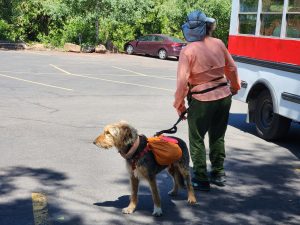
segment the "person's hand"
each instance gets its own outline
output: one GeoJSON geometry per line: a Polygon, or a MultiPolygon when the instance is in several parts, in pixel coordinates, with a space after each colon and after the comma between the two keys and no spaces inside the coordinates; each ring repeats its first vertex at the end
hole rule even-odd
{"type": "Polygon", "coordinates": [[[182,116],[182,115],[185,111],[186,113],[186,108],[185,107],[179,110],[178,108],[177,112],[180,118],[181,117],[181,115],[183,120],[185,120],[187,119],[186,114],[184,115],[182,116]]]}
{"type": "Polygon", "coordinates": [[[236,95],[238,92],[239,91],[235,89],[231,87],[230,86],[230,90],[232,94],[232,95],[236,95]]]}
{"type": "MultiPolygon", "coordinates": [[[[186,114],[182,116],[182,120],[186,120],[187,118],[187,114],[186,114]]],[[[181,116],[180,114],[179,117],[181,116]]]]}

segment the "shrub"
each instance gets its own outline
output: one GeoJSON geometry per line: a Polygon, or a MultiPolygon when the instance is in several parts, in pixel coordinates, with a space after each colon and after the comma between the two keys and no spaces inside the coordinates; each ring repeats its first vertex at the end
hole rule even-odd
{"type": "Polygon", "coordinates": [[[10,32],[10,25],[4,21],[5,20],[0,19],[0,40],[11,40],[12,38],[12,36],[10,32]]]}

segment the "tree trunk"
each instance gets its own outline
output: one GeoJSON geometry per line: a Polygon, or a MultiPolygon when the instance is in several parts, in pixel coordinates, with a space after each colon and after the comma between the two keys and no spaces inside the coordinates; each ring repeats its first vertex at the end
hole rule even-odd
{"type": "Polygon", "coordinates": [[[96,37],[95,35],[96,39],[95,42],[96,40],[96,45],[100,44],[99,43],[99,19],[97,16],[95,23],[96,37]]]}

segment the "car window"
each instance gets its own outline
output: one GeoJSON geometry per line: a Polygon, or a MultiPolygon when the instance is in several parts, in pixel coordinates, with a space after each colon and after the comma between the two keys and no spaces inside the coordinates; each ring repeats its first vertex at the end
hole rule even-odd
{"type": "Polygon", "coordinates": [[[170,41],[171,40],[173,42],[182,43],[186,42],[178,38],[174,37],[168,37],[170,41]]]}
{"type": "Polygon", "coordinates": [[[152,36],[148,35],[146,36],[141,37],[137,40],[142,41],[152,41],[152,36]]]}
{"type": "Polygon", "coordinates": [[[153,41],[160,42],[164,41],[164,38],[160,36],[154,36],[154,37],[153,41]]]}
{"type": "Polygon", "coordinates": [[[154,41],[155,36],[149,35],[150,36],[146,36],[148,37],[147,40],[148,41],[154,41]]]}
{"type": "Polygon", "coordinates": [[[144,37],[139,37],[138,40],[141,41],[145,41],[147,37],[148,36],[142,36],[144,37]]]}

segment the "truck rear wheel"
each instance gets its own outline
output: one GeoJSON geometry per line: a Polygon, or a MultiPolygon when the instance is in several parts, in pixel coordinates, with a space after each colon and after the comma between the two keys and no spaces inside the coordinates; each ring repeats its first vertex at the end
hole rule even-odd
{"type": "Polygon", "coordinates": [[[266,90],[262,92],[258,95],[257,102],[254,118],[255,116],[256,131],[257,129],[258,136],[266,140],[272,140],[279,139],[286,135],[290,127],[291,120],[274,113],[273,104],[272,98],[269,92],[269,91],[266,90]]]}

